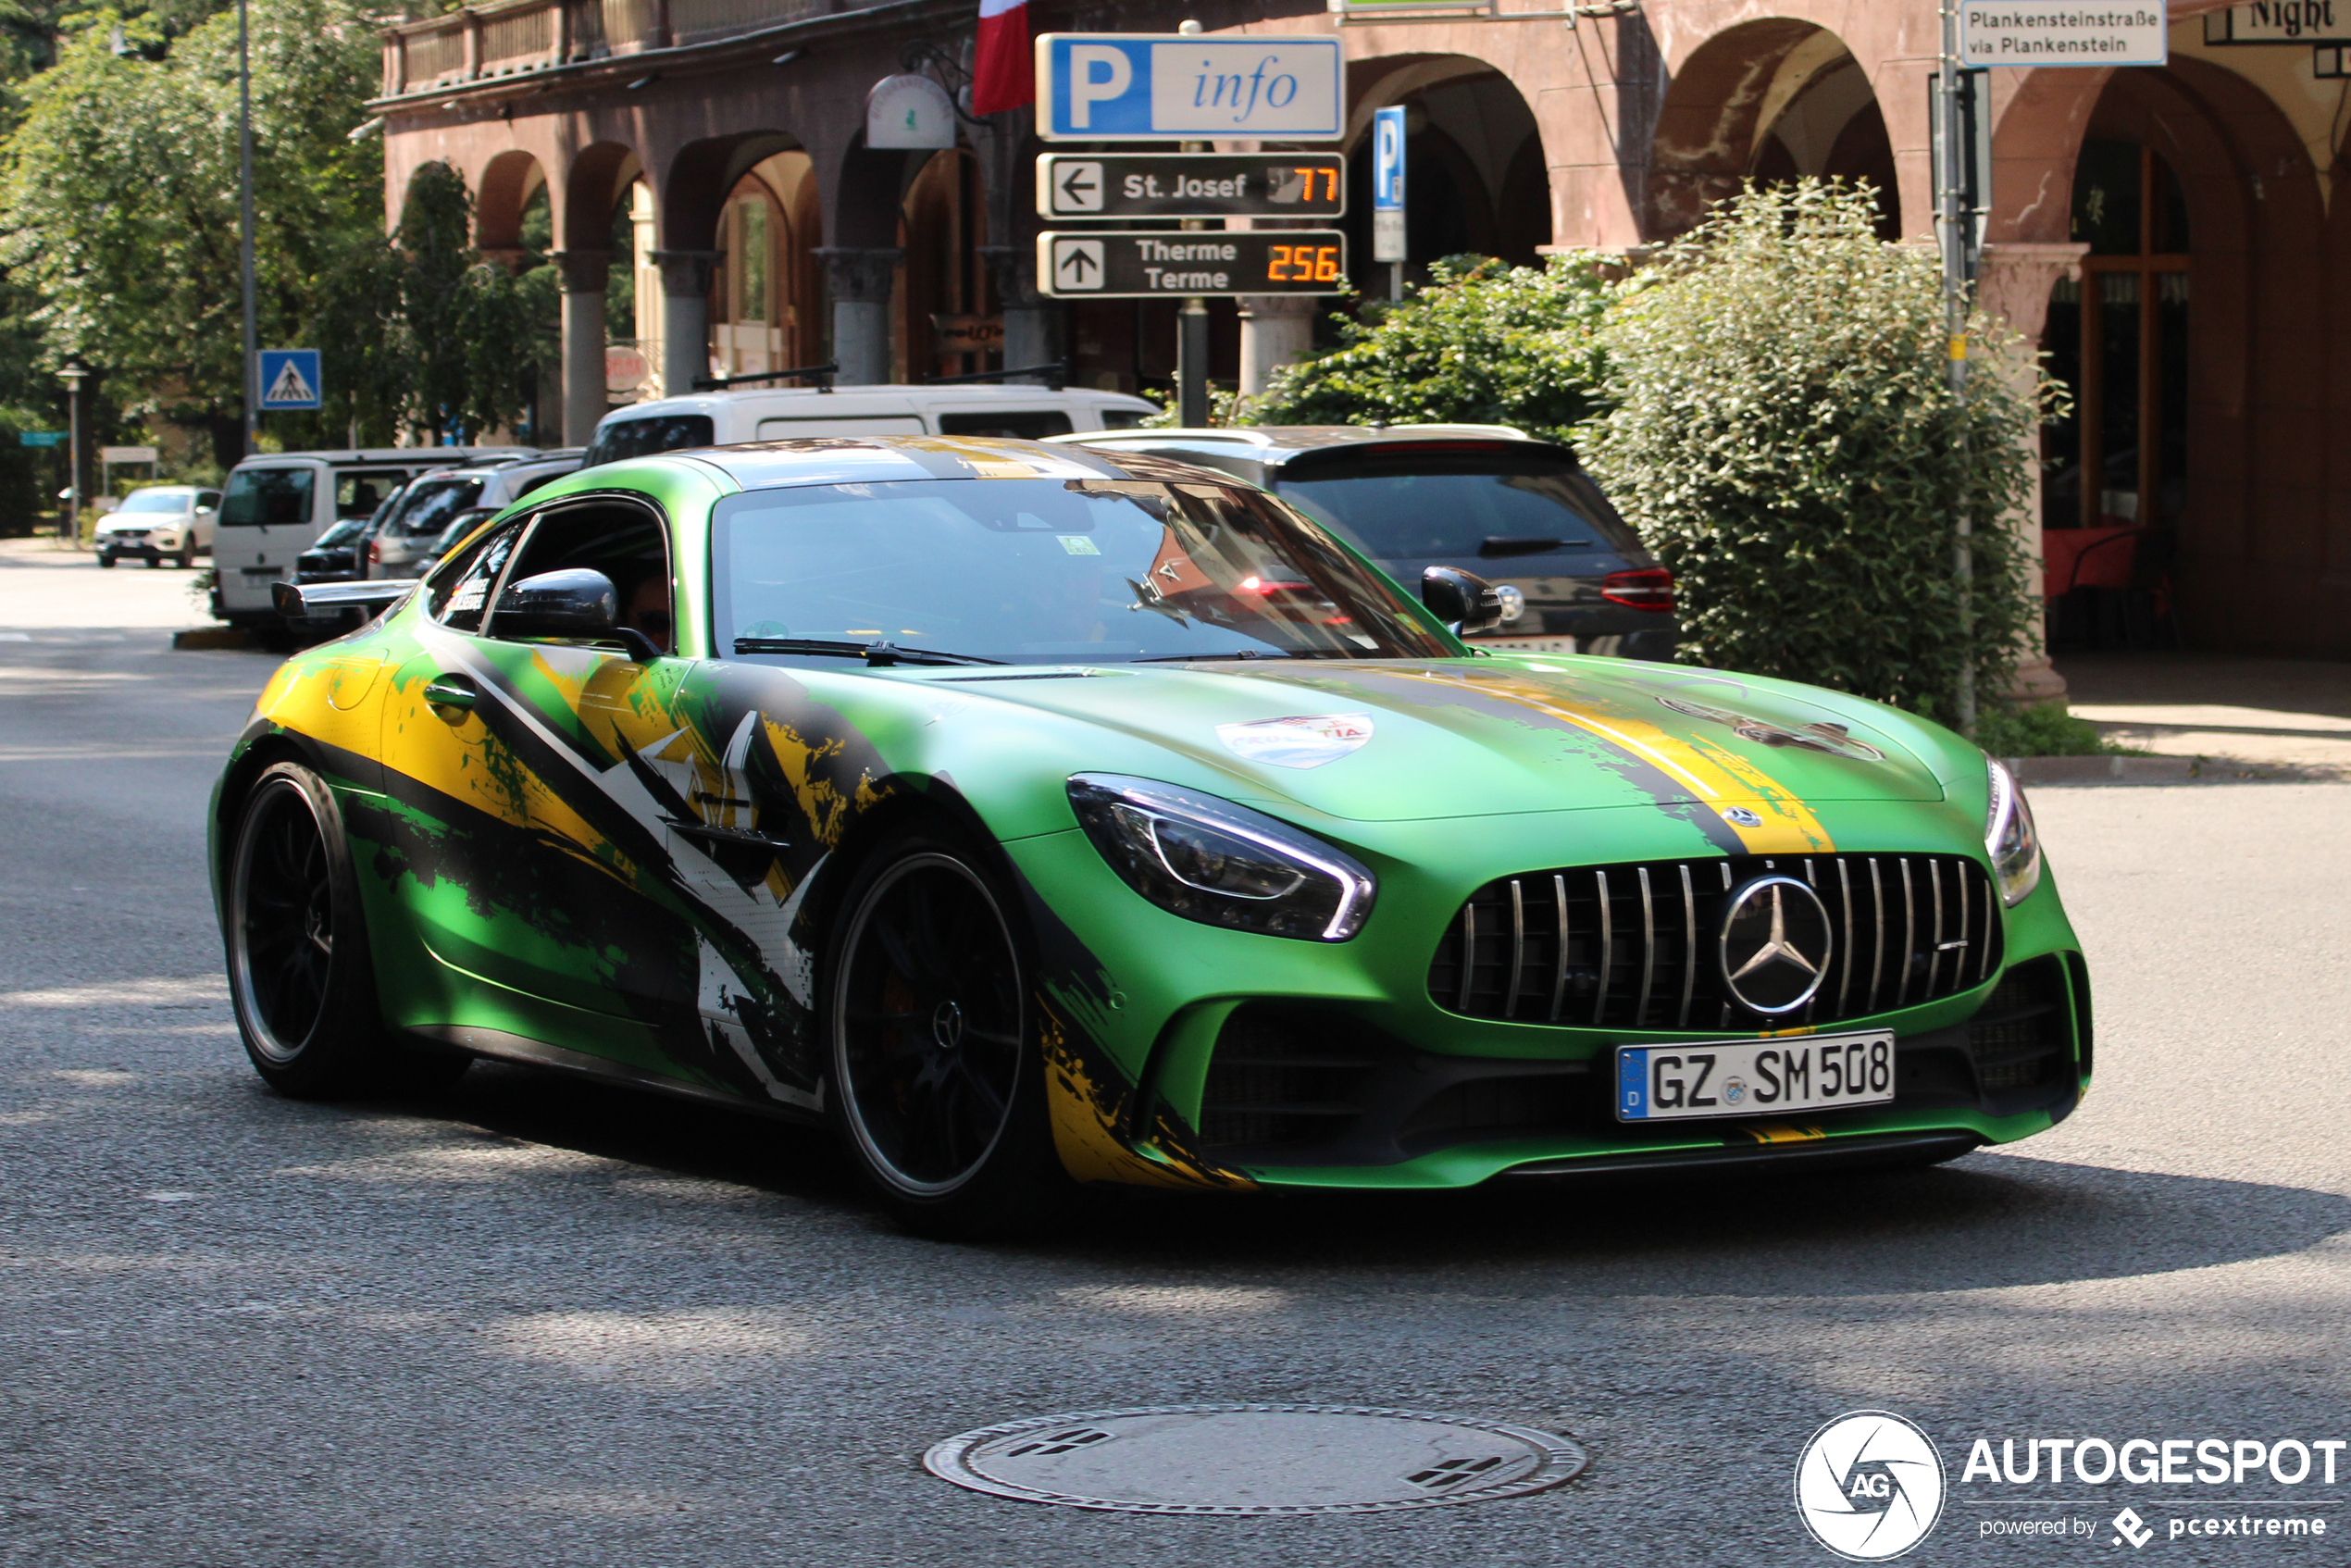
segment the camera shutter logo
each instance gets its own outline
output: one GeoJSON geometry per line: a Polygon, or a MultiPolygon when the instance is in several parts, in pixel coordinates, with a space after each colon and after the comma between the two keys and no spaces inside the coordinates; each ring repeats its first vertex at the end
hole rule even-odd
{"type": "Polygon", "coordinates": [[[1797,1467],[1794,1490],[1797,1511],[1810,1533],[1828,1550],[1849,1561],[1869,1562],[1891,1560],[1909,1552],[1933,1531],[1945,1503],[1945,1474],[1939,1453],[1922,1429],[1901,1416],[1880,1411],[1859,1411],[1840,1416],[1822,1426],[1804,1447],[1797,1467]]]}

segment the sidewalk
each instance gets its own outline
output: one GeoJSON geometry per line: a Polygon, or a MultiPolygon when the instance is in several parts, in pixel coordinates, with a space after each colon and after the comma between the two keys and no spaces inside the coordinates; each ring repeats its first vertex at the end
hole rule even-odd
{"type": "Polygon", "coordinates": [[[2232,654],[2147,651],[2074,653],[2054,661],[2067,682],[2072,715],[2094,723],[2107,739],[2162,754],[2209,758],[2258,777],[2351,780],[2351,664],[2264,658],[2232,654]]]}

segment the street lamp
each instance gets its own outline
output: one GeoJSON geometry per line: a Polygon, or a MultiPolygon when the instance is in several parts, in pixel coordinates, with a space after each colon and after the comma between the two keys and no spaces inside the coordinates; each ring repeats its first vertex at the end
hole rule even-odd
{"type": "Polygon", "coordinates": [[[67,388],[69,423],[68,487],[66,492],[68,505],[59,526],[59,539],[69,546],[78,543],[79,521],[81,501],[80,486],[81,439],[81,423],[80,414],[80,396],[82,380],[93,372],[78,355],[70,355],[60,368],[59,374],[67,388]]]}

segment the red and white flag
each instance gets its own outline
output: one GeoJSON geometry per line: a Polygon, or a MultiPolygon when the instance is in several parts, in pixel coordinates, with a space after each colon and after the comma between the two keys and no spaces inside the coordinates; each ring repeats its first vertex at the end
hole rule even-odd
{"type": "Polygon", "coordinates": [[[1026,0],[980,0],[971,112],[981,116],[1029,105],[1034,99],[1034,64],[1026,0]]]}

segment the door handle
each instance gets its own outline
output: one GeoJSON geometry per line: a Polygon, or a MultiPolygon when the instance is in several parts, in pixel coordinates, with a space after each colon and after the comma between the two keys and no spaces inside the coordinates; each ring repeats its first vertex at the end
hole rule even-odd
{"type": "Polygon", "coordinates": [[[478,688],[471,678],[464,676],[444,674],[436,677],[426,685],[423,694],[426,701],[445,722],[462,723],[465,716],[472,712],[479,695],[478,688]]]}

